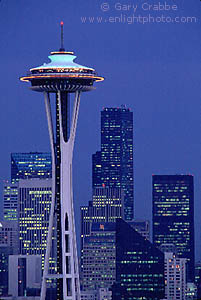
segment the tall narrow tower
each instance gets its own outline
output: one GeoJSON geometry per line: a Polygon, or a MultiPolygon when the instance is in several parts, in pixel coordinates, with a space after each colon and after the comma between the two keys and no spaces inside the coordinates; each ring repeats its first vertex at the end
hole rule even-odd
{"type": "Polygon", "coordinates": [[[57,280],[57,300],[80,300],[80,291],[79,280],[77,251],[74,218],[72,180],[72,163],[74,143],[75,138],[81,92],[94,90],[93,83],[104,80],[104,78],[97,75],[94,69],[79,65],[74,62],[75,57],[73,52],[66,52],[63,45],[63,22],[61,22],[61,47],[59,51],[55,52],[51,52],[50,58],[51,62],[35,68],[32,68],[27,76],[21,77],[21,80],[31,82],[31,90],[44,93],[45,103],[52,154],[52,175],[53,179],[52,194],[52,202],[51,207],[45,263],[41,293],[41,300],[45,300],[46,292],[46,280],[53,275],[48,274],[50,252],[54,217],[56,217],[57,231],[57,274],[54,276],[57,280]],[[54,133],[50,100],[50,93],[56,94],[56,128],[54,133]],[[72,116],[70,118],[70,94],[74,96],[74,106],[72,116]]]}

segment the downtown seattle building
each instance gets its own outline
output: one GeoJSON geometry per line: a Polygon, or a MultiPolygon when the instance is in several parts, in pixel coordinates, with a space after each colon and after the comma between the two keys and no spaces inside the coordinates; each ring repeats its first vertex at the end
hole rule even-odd
{"type": "Polygon", "coordinates": [[[133,113],[123,105],[119,108],[104,108],[101,112],[101,151],[96,152],[92,157],[92,186],[93,188],[97,187],[118,188],[122,189],[124,193],[124,216],[125,220],[129,221],[133,220],[134,215],[133,182],[133,113]]]}
{"type": "Polygon", "coordinates": [[[136,231],[122,219],[116,219],[115,222],[92,223],[91,232],[89,236],[84,237],[83,247],[82,272],[82,290],[86,293],[98,293],[101,288],[112,291],[112,299],[123,299],[127,300],[132,299],[158,300],[164,297],[164,254],[136,231]]]}
{"type": "Polygon", "coordinates": [[[83,238],[91,234],[91,228],[93,223],[100,223],[102,224],[108,222],[115,222],[117,218],[124,218],[124,209],[123,205],[124,201],[124,194],[121,188],[110,188],[98,187],[93,189],[92,201],[89,201],[89,206],[81,206],[80,210],[81,212],[81,260],[82,257],[83,238]]]}
{"type": "Polygon", "coordinates": [[[52,164],[51,153],[39,152],[32,152],[28,153],[11,153],[11,182],[14,183],[18,182],[21,179],[27,179],[38,178],[42,179],[51,178],[52,176],[52,164]]]}
{"type": "Polygon", "coordinates": [[[15,221],[1,221],[0,224],[0,296],[6,296],[8,293],[8,274],[9,256],[18,253],[18,233],[17,222],[15,221]]]}
{"type": "Polygon", "coordinates": [[[163,244],[160,246],[160,250],[164,253],[164,260],[165,270],[164,274],[165,278],[165,296],[164,300],[186,300],[186,263],[187,259],[185,258],[178,258],[177,254],[177,250],[174,244],[163,244]]]}
{"type": "MultiPolygon", "coordinates": [[[[47,246],[47,239],[49,223],[50,208],[51,204],[52,196],[52,179],[41,180],[43,179],[34,179],[30,180],[19,180],[19,214],[18,223],[19,231],[20,255],[41,255],[42,263],[42,269],[44,269],[45,253],[47,246]]],[[[50,261],[50,267],[54,272],[55,266],[55,261],[50,261]]]]}
{"type": "Polygon", "coordinates": [[[3,190],[3,210],[4,220],[7,221],[17,221],[18,219],[18,183],[15,183],[11,184],[7,182],[8,183],[4,183],[3,190]]]}
{"type": "Polygon", "coordinates": [[[51,154],[43,152],[30,152],[28,153],[11,153],[11,183],[7,182],[4,183],[3,192],[3,206],[4,220],[12,220],[17,221],[18,217],[18,183],[20,179],[31,179],[35,178],[42,179],[51,178],[52,174],[52,169],[51,154]]]}
{"type": "Polygon", "coordinates": [[[194,282],[194,251],[195,253],[194,244],[194,184],[192,175],[153,175],[152,180],[153,178],[153,242],[156,247],[159,247],[163,244],[174,244],[177,249],[178,258],[187,258],[187,282],[194,282]]]}
{"type": "Polygon", "coordinates": [[[72,176],[72,164],[74,144],[79,110],[80,99],[81,93],[93,90],[93,86],[94,82],[103,81],[104,77],[98,76],[94,69],[80,65],[74,62],[76,58],[73,52],[65,51],[63,44],[63,22],[61,22],[61,48],[57,51],[52,52],[49,57],[50,62],[38,67],[32,68],[27,76],[21,77],[21,81],[30,82],[32,91],[42,92],[44,95],[50,140],[52,160],[52,198],[49,223],[47,243],[41,293],[41,300],[45,300],[48,276],[49,261],[54,223],[54,216],[56,215],[57,244],[56,248],[57,256],[57,273],[54,277],[57,282],[57,291],[56,300],[80,300],[80,289],[76,239],[73,203],[72,176]],[[51,95],[55,96],[54,102],[56,103],[56,127],[53,126],[53,122],[51,104],[51,95]],[[70,101],[73,102],[73,110],[72,117],[70,117],[70,101]]]}

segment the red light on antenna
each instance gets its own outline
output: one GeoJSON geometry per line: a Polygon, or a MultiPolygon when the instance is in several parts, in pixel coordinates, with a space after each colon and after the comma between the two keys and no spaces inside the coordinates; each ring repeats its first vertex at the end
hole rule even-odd
{"type": "Polygon", "coordinates": [[[62,27],[64,24],[64,22],[62,20],[60,24],[62,27]]]}

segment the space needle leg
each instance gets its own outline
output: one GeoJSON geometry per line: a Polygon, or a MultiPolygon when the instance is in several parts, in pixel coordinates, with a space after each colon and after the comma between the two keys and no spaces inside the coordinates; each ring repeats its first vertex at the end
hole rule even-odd
{"type": "MultiPolygon", "coordinates": [[[[80,292],[79,270],[78,262],[77,247],[76,237],[75,226],[74,217],[72,218],[73,230],[73,250],[75,259],[74,263],[75,273],[75,279],[74,283],[75,287],[74,286],[76,293],[76,300],[80,300],[81,299],[80,292]]],[[[77,125],[79,109],[80,102],[80,98],[81,92],[77,91],[75,94],[74,108],[72,121],[70,137],[71,142],[72,152],[73,153],[75,137],[77,125]]],[[[71,200],[72,210],[74,213],[73,200],[73,192],[71,188],[71,200]]],[[[72,179],[72,175],[71,173],[71,177],[72,179]]]]}
{"type": "MultiPolygon", "coordinates": [[[[79,274],[77,253],[76,236],[74,218],[73,200],[72,177],[72,161],[74,144],[76,128],[78,116],[79,107],[80,99],[80,92],[75,92],[74,108],[72,118],[70,133],[70,136],[67,142],[64,141],[63,135],[62,120],[62,116],[61,105],[60,106],[59,118],[60,122],[60,135],[61,157],[61,209],[62,217],[61,215],[62,238],[62,245],[63,285],[63,299],[70,300],[80,300],[79,274]]],[[[61,104],[61,95],[58,91],[58,96],[61,104]]]]}
{"type": "Polygon", "coordinates": [[[54,137],[53,124],[52,120],[51,109],[49,93],[45,92],[44,91],[45,105],[46,111],[48,124],[48,128],[50,140],[52,159],[52,197],[50,213],[49,219],[49,223],[47,241],[47,246],[45,255],[44,272],[43,271],[42,286],[41,291],[40,300],[45,300],[46,294],[46,282],[48,274],[49,264],[50,252],[52,243],[52,239],[53,225],[54,219],[55,199],[55,158],[54,137]]]}

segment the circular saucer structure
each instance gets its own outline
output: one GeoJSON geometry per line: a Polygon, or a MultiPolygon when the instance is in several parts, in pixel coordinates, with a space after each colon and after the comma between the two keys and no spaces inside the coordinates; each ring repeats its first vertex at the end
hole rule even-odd
{"type": "MultiPolygon", "coordinates": [[[[49,56],[50,62],[41,66],[30,69],[29,73],[25,76],[21,77],[20,80],[31,83],[31,90],[44,93],[46,111],[52,156],[52,199],[50,212],[48,233],[42,284],[40,300],[46,300],[47,279],[56,278],[57,288],[56,300],[81,300],[80,294],[79,271],[75,227],[73,203],[72,172],[72,164],[74,144],[75,139],[81,93],[93,90],[93,86],[94,82],[104,81],[103,77],[97,75],[94,69],[80,65],[74,62],[76,56],[71,52],[66,52],[61,43],[60,51],[54,52],[49,56]],[[52,235],[55,222],[57,237],[56,236],[57,266],[56,274],[49,274],[49,264],[50,252],[52,245],[52,235]],[[55,99],[56,107],[55,116],[56,126],[53,126],[51,99],[50,94],[56,95],[55,99]],[[73,110],[71,115],[70,113],[71,101],[73,102],[73,110]]],[[[63,42],[63,21],[61,24],[62,40],[63,42]]]]}
{"type": "Polygon", "coordinates": [[[47,58],[49,58],[51,62],[35,68],[32,68],[27,76],[21,77],[21,81],[30,81],[32,86],[31,87],[32,90],[42,92],[44,91],[49,92],[66,91],[70,92],[81,91],[89,91],[93,89],[93,82],[103,81],[105,78],[98,76],[93,68],[82,66],[74,62],[76,58],[73,52],[57,51],[59,52],[51,52],[51,55],[47,58]]]}

